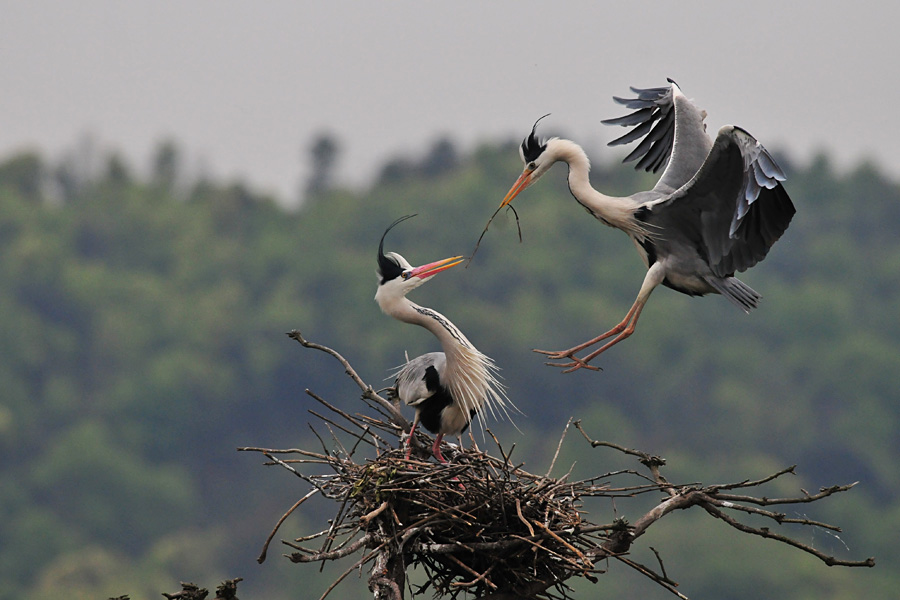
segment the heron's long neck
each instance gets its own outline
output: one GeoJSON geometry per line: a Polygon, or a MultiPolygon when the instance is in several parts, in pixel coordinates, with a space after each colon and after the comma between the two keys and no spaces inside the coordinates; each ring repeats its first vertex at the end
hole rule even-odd
{"type": "Polygon", "coordinates": [[[430,331],[440,342],[443,350],[447,356],[449,362],[456,361],[465,349],[475,349],[466,337],[447,317],[432,309],[418,305],[404,297],[386,312],[392,316],[404,322],[421,326],[430,331]]]}
{"type": "Polygon", "coordinates": [[[403,297],[387,305],[382,305],[382,309],[388,314],[404,322],[421,326],[430,331],[440,342],[447,360],[442,383],[448,387],[454,400],[460,406],[467,423],[473,410],[483,419],[482,407],[486,405],[489,411],[496,416],[507,414],[506,405],[507,400],[503,386],[494,375],[497,369],[492,360],[474,347],[465,336],[450,320],[435,310],[418,305],[403,297]]]}
{"type": "Polygon", "coordinates": [[[568,163],[568,184],[570,191],[577,201],[590,211],[598,219],[606,224],[634,234],[644,234],[641,225],[634,217],[634,213],[638,206],[631,198],[607,196],[599,192],[592,187],[589,180],[590,164],[588,157],[582,148],[573,142],[563,139],[554,139],[550,143],[557,161],[568,163]]]}

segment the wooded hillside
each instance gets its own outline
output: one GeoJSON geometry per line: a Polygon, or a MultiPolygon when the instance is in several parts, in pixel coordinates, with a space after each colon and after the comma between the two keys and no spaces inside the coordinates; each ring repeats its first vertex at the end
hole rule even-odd
{"type": "MultiPolygon", "coordinates": [[[[162,147],[152,175],[139,178],[121,158],[111,156],[96,173],[25,153],[0,160],[0,452],[0,599],[97,598],[130,594],[132,600],[155,598],[182,579],[243,577],[241,598],[317,597],[334,577],[315,578],[275,556],[260,567],[254,560],[274,518],[297,499],[297,489],[234,449],[239,446],[293,447],[309,437],[306,387],[356,411],[357,392],[328,359],[301,350],[283,334],[293,329],[341,351],[370,382],[380,381],[409,355],[438,349],[429,333],[386,318],[374,302],[376,248],[384,228],[402,214],[420,215],[392,233],[389,246],[415,264],[471,252],[480,232],[521,168],[513,143],[492,145],[458,157],[445,140],[423,161],[394,159],[371,190],[348,190],[317,182],[301,209],[292,211],[238,183],[191,179],[179,169],[177,147],[162,147]]],[[[759,477],[797,463],[797,485],[812,491],[823,485],[860,482],[854,491],[818,508],[820,518],[844,525],[844,533],[818,532],[808,541],[838,555],[877,556],[876,569],[833,570],[760,540],[740,540],[728,529],[688,515],[656,530],[651,546],[667,550],[669,573],[691,583],[691,598],[848,599],[891,596],[900,585],[895,531],[900,530],[900,435],[900,236],[900,187],[869,164],[838,174],[824,155],[806,166],[781,158],[798,215],[767,259],[741,278],[765,297],[749,317],[717,297],[693,299],[662,288],[653,294],[635,335],[597,360],[603,371],[561,375],[530,349],[568,347],[617,323],[631,304],[643,276],[643,266],[627,237],[590,219],[568,194],[562,167],[516,201],[524,241],[519,244],[513,216],[496,219],[469,268],[455,268],[413,294],[416,302],[446,313],[501,368],[510,396],[525,415],[516,419],[521,434],[505,422],[492,426],[535,470],[548,463],[569,417],[579,418],[594,435],[671,458],[678,479],[727,480],[733,473],[759,477]]],[[[591,172],[594,186],[608,193],[627,194],[652,184],[623,165],[599,164],[591,172]]],[[[636,582],[624,576],[603,586],[610,599],[636,582]]],[[[595,459],[575,444],[559,463],[595,459]]],[[[334,598],[357,597],[347,585],[334,598]]],[[[301,517],[287,526],[305,531],[301,517]]]]}

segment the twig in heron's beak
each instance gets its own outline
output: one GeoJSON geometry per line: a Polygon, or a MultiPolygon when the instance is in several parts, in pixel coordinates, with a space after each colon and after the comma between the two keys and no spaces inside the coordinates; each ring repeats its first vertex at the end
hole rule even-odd
{"type": "MultiPolygon", "coordinates": [[[[468,259],[468,262],[465,267],[466,269],[470,265],[479,247],[483,237],[488,230],[491,223],[500,210],[505,207],[501,206],[493,213],[480,236],[472,253],[468,259]]],[[[516,219],[516,223],[518,232],[519,242],[522,243],[522,233],[519,219],[516,209],[510,204],[506,204],[507,207],[512,210],[516,219]]]]}

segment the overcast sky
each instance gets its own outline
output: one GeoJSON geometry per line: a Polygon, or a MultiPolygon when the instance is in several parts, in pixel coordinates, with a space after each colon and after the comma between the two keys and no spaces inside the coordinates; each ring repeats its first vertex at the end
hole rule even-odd
{"type": "Polygon", "coordinates": [[[551,112],[541,131],[547,135],[562,132],[586,146],[599,149],[617,133],[598,121],[622,113],[610,96],[627,94],[628,85],[659,86],[670,76],[707,112],[710,132],[727,122],[743,126],[769,147],[804,161],[817,149],[825,149],[845,168],[871,157],[894,177],[900,177],[900,157],[893,146],[900,129],[900,114],[895,105],[900,94],[900,9],[885,0],[833,3],[820,0],[617,2],[423,2],[291,2],[58,0],[3,2],[0,34],[0,159],[25,148],[36,148],[55,160],[89,134],[100,148],[122,150],[135,167],[145,168],[160,139],[176,139],[190,164],[217,176],[246,178],[258,189],[293,197],[306,175],[306,152],[314,133],[330,131],[342,142],[341,178],[349,182],[365,182],[389,156],[424,153],[438,135],[448,135],[464,150],[482,141],[524,137],[536,117],[551,112]]]}

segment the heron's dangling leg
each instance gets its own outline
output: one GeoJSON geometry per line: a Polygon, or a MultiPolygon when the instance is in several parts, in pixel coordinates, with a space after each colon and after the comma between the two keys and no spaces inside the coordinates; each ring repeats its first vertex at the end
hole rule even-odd
{"type": "Polygon", "coordinates": [[[572,362],[564,363],[547,363],[548,365],[565,369],[562,373],[569,373],[581,368],[600,370],[599,368],[588,364],[591,360],[614,345],[630,336],[634,333],[639,316],[651,293],[665,278],[664,267],[659,263],[655,263],[648,271],[635,301],[621,322],[608,331],[586,342],[564,351],[552,352],[534,349],[534,351],[549,356],[550,360],[572,359],[572,362]],[[576,357],[575,353],[598,343],[613,336],[617,336],[612,340],[583,358],[576,357]]]}
{"type": "Polygon", "coordinates": [[[645,304],[636,302],[626,317],[631,319],[627,326],[622,330],[618,334],[615,338],[598,349],[590,353],[581,360],[573,356],[574,362],[567,364],[555,364],[552,366],[567,367],[563,372],[568,373],[583,367],[592,368],[587,363],[600,354],[609,348],[632,335],[635,329],[638,318],[645,304]]]}
{"type": "Polygon", "coordinates": [[[412,448],[412,440],[417,426],[419,422],[419,411],[416,411],[414,419],[406,443],[407,448],[405,458],[407,461],[410,457],[412,448]]]}
{"type": "MultiPolygon", "coordinates": [[[[598,343],[614,335],[619,334],[626,330],[632,319],[638,303],[635,303],[626,315],[622,322],[603,334],[571,348],[567,350],[554,352],[535,349],[534,351],[538,353],[544,354],[555,360],[566,358],[571,358],[578,362],[587,362],[574,356],[574,354],[582,350],[598,343]]],[[[584,364],[585,367],[596,369],[599,368],[584,364]]],[[[551,366],[561,366],[556,363],[551,366]]]]}

